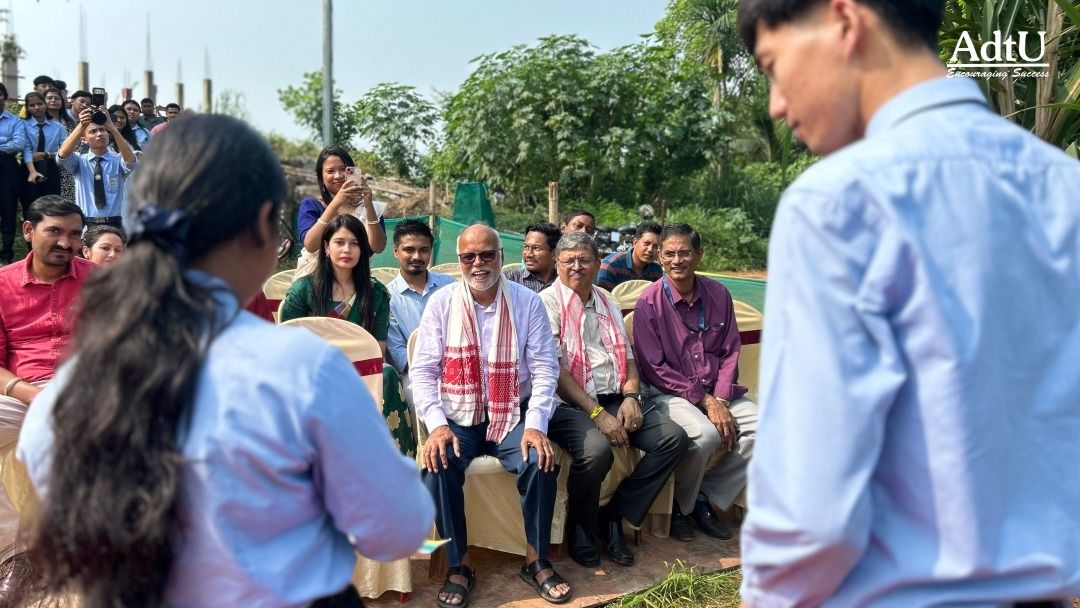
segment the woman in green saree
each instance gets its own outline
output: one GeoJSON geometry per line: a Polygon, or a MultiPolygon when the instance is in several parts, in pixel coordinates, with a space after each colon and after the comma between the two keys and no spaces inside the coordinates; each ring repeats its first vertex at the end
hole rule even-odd
{"type": "MultiPolygon", "coordinates": [[[[325,316],[343,319],[364,328],[378,341],[385,355],[390,313],[390,296],[385,286],[371,276],[369,262],[372,252],[364,225],[354,215],[338,215],[325,226],[315,272],[295,280],[281,304],[280,321],[309,316],[325,316]]],[[[383,365],[383,412],[391,432],[403,454],[414,457],[416,447],[415,426],[400,389],[400,379],[392,365],[383,365]]]]}

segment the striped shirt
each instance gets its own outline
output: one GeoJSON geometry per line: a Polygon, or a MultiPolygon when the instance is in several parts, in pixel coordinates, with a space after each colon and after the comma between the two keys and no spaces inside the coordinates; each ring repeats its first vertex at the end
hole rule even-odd
{"type": "Polygon", "coordinates": [[[609,291],[617,285],[630,280],[638,280],[655,281],[663,277],[663,269],[658,263],[652,262],[647,264],[640,275],[636,273],[633,265],[631,251],[612,253],[602,261],[600,270],[597,276],[597,285],[609,291]]]}

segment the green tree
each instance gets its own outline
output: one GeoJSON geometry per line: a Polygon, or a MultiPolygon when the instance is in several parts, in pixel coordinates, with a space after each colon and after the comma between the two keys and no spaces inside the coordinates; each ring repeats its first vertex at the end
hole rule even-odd
{"type": "Polygon", "coordinates": [[[435,136],[434,128],[439,118],[438,108],[415,92],[413,87],[397,84],[383,83],[376,86],[357,101],[354,107],[354,113],[359,131],[374,144],[374,151],[382,163],[394,169],[399,177],[408,178],[414,176],[421,163],[421,149],[432,144],[435,136]]]}
{"type": "MultiPolygon", "coordinates": [[[[315,138],[321,138],[323,111],[322,72],[314,71],[303,74],[303,81],[299,87],[290,86],[278,91],[279,100],[285,110],[291,113],[298,124],[308,129],[315,138]]],[[[348,148],[359,131],[355,107],[351,104],[346,104],[341,101],[341,91],[335,88],[333,95],[333,114],[332,127],[334,143],[348,148]]]]}
{"type": "Polygon", "coordinates": [[[704,166],[718,142],[726,116],[710,109],[709,91],[701,64],[681,60],[677,54],[651,40],[598,55],[587,41],[575,36],[544,37],[535,47],[519,46],[504,52],[482,56],[461,89],[447,99],[445,119],[445,147],[435,165],[442,179],[463,177],[484,180],[517,196],[524,205],[544,199],[548,181],[559,181],[562,200],[583,202],[609,200],[626,206],[657,200],[669,185],[704,166]]]}

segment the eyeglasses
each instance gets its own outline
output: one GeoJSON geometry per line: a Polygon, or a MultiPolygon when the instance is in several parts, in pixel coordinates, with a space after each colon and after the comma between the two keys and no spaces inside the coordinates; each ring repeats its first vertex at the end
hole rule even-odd
{"type": "Polygon", "coordinates": [[[502,250],[500,248],[495,250],[487,250],[479,252],[473,252],[459,253],[458,257],[461,263],[466,264],[473,264],[478,255],[483,263],[489,263],[494,261],[502,250]]]}
{"type": "Polygon", "coordinates": [[[525,245],[522,249],[523,253],[527,252],[530,253],[542,253],[549,250],[546,246],[536,245],[525,245]]]}
{"type": "Polygon", "coordinates": [[[595,258],[588,257],[586,258],[572,258],[565,260],[558,260],[560,264],[567,268],[571,268],[576,266],[585,267],[589,267],[595,262],[595,258]]]}
{"type": "Polygon", "coordinates": [[[664,251],[659,254],[661,258],[667,261],[673,261],[677,259],[690,259],[695,255],[695,251],[683,250],[681,251],[664,251]]]}

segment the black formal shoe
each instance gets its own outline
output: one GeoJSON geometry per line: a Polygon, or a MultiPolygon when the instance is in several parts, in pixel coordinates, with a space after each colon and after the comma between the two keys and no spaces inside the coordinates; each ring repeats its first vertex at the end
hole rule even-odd
{"type": "Polygon", "coordinates": [[[687,542],[694,540],[696,536],[688,516],[681,513],[677,504],[675,503],[671,517],[670,536],[680,541],[687,542]]]}
{"type": "Polygon", "coordinates": [[[634,556],[626,544],[623,533],[621,517],[601,517],[598,535],[604,550],[613,561],[622,566],[631,566],[634,562],[634,556]]]}
{"type": "Polygon", "coordinates": [[[695,504],[694,510],[690,517],[700,528],[706,535],[722,540],[728,540],[732,538],[732,534],[730,530],[714,516],[707,501],[702,500],[698,500],[695,504]]]}
{"type": "Polygon", "coordinates": [[[595,568],[599,566],[600,562],[600,557],[593,541],[592,535],[579,525],[574,525],[572,528],[571,537],[568,547],[568,552],[570,556],[574,561],[583,566],[589,568],[595,568]]]}

